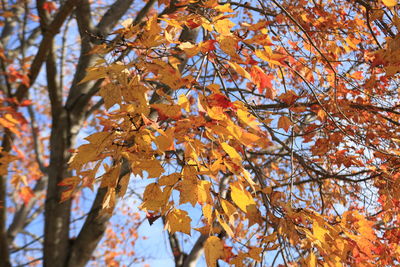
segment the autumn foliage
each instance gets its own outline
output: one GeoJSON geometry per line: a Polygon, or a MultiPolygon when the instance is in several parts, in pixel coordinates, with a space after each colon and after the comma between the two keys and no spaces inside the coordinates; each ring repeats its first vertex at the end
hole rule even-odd
{"type": "MultiPolygon", "coordinates": [[[[34,173],[59,167],[49,179],[58,191],[47,191],[47,199],[58,200],[46,208],[53,212],[81,199],[84,187],[101,192],[95,199],[96,208],[82,227],[81,234],[93,219],[106,224],[111,215],[118,212],[119,201],[123,201],[130,186],[140,180],[147,180],[139,208],[150,224],[161,220],[167,232],[176,266],[189,266],[198,260],[197,251],[204,251],[206,264],[211,267],[223,262],[231,266],[250,266],[255,262],[264,266],[392,266],[400,264],[399,216],[400,202],[400,109],[398,75],[400,68],[400,21],[398,1],[385,0],[377,1],[268,1],[228,2],[187,0],[176,1],[160,0],[142,17],[127,17],[106,35],[91,33],[92,45],[85,55],[94,55],[91,62],[63,98],[49,91],[52,111],[32,110],[36,103],[19,89],[27,91],[32,85],[28,67],[17,70],[0,49],[3,65],[10,64],[4,76],[11,89],[2,89],[0,125],[5,129],[0,161],[0,175],[21,197],[21,204],[28,205],[35,196],[32,185],[34,180],[22,171],[16,175],[9,171],[21,165],[25,171],[36,168],[34,173]],[[33,118],[25,115],[40,111],[53,119],[50,141],[39,140],[34,128],[27,129],[33,118]],[[177,231],[183,233],[194,240],[195,245],[186,252],[179,247],[177,231]],[[50,160],[38,161],[37,141],[50,151],[50,160]],[[88,129],[83,142],[73,142],[81,129],[88,129]],[[25,156],[40,162],[26,167],[25,156]],[[199,221],[193,220],[194,210],[202,215],[199,221]],[[59,134],[65,137],[62,145],[56,143],[59,134]],[[97,83],[93,90],[79,89],[97,83]],[[67,126],[59,128],[53,126],[65,122],[67,126]]],[[[75,244],[64,246],[73,252],[63,257],[72,265],[76,243],[83,247],[88,236],[79,234],[75,244]]],[[[57,14],[57,7],[46,1],[45,12],[57,14]]],[[[94,236],[91,240],[94,250],[100,240],[94,236]]],[[[126,264],[113,258],[113,264],[126,264]]]]}

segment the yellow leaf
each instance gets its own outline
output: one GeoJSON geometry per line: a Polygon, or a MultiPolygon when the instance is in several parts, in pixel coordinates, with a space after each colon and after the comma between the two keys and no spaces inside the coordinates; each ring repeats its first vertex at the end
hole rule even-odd
{"type": "Polygon", "coordinates": [[[100,187],[116,187],[118,180],[120,172],[121,167],[121,163],[119,163],[108,169],[102,177],[100,187]]]}
{"type": "Polygon", "coordinates": [[[178,99],[178,103],[186,112],[190,112],[190,104],[189,99],[185,96],[187,95],[181,94],[183,95],[180,95],[178,99]]]}
{"type": "Polygon", "coordinates": [[[6,119],[12,123],[14,124],[18,124],[20,122],[17,120],[15,120],[11,114],[5,114],[4,117],[6,119]]]}
{"type": "Polygon", "coordinates": [[[191,225],[191,219],[186,211],[178,209],[174,209],[168,213],[166,217],[166,227],[171,234],[179,231],[180,232],[190,235],[191,225]]]}
{"type": "Polygon", "coordinates": [[[383,4],[387,6],[388,7],[393,7],[397,5],[397,0],[382,0],[383,4]]]}
{"type": "Polygon", "coordinates": [[[221,19],[223,20],[219,20],[214,23],[214,26],[217,32],[223,35],[225,35],[230,34],[230,30],[234,25],[235,27],[235,23],[232,22],[228,19],[221,19]]]}
{"type": "Polygon", "coordinates": [[[239,141],[245,145],[248,146],[255,146],[257,142],[261,140],[261,137],[257,135],[243,131],[241,136],[240,137],[239,141]]]}
{"type": "Polygon", "coordinates": [[[236,182],[236,183],[231,184],[231,195],[232,199],[234,202],[242,211],[247,212],[248,208],[248,206],[256,204],[250,193],[244,188],[243,187],[240,183],[236,182]]]}
{"type": "Polygon", "coordinates": [[[211,183],[207,181],[189,180],[184,180],[179,182],[179,183],[176,188],[180,193],[180,204],[183,204],[188,202],[192,204],[192,206],[194,206],[198,203],[202,204],[203,203],[211,203],[212,201],[211,195],[210,192],[211,183]]]}
{"type": "Polygon", "coordinates": [[[227,54],[232,57],[233,60],[240,60],[240,58],[237,54],[238,39],[234,36],[231,34],[227,35],[221,35],[217,37],[217,40],[219,44],[221,49],[227,54]]]}
{"type": "Polygon", "coordinates": [[[176,188],[180,193],[180,199],[179,203],[182,204],[187,203],[187,202],[191,203],[193,207],[196,205],[198,199],[197,184],[190,180],[182,180],[184,181],[180,181],[176,188]]]}
{"type": "Polygon", "coordinates": [[[221,205],[225,213],[228,217],[230,217],[237,212],[235,207],[229,202],[227,200],[221,199],[221,205]]]}
{"type": "Polygon", "coordinates": [[[292,124],[291,120],[287,117],[285,116],[281,116],[279,119],[278,124],[278,128],[284,129],[287,133],[289,129],[292,124]]]}
{"type": "Polygon", "coordinates": [[[209,89],[214,93],[220,93],[220,85],[216,84],[213,83],[213,84],[208,85],[207,88],[209,89]]]}
{"type": "Polygon", "coordinates": [[[88,68],[87,71],[86,76],[78,83],[80,84],[84,83],[88,81],[101,79],[107,77],[107,73],[106,68],[102,67],[90,67],[92,68],[88,68]]]}
{"type": "Polygon", "coordinates": [[[177,173],[172,173],[172,174],[165,176],[161,176],[159,180],[159,185],[162,186],[170,186],[174,185],[178,182],[181,177],[181,174],[177,173]]]}
{"type": "Polygon", "coordinates": [[[247,110],[242,109],[238,109],[237,111],[237,115],[238,117],[241,121],[242,122],[247,125],[253,129],[257,131],[261,131],[260,130],[259,126],[260,124],[255,116],[251,115],[247,110]]]}
{"type": "Polygon", "coordinates": [[[199,181],[198,185],[197,186],[197,195],[198,193],[197,199],[198,203],[202,204],[205,203],[212,203],[212,200],[210,192],[211,190],[211,183],[207,181],[199,181]]]}
{"type": "Polygon", "coordinates": [[[211,230],[212,230],[210,226],[209,225],[205,225],[205,226],[198,228],[192,228],[195,230],[199,232],[203,235],[209,235],[211,230]]]}
{"type": "Polygon", "coordinates": [[[274,65],[283,66],[281,62],[279,60],[283,57],[281,56],[272,54],[272,50],[268,46],[264,46],[264,50],[256,50],[254,54],[262,60],[274,65]]]}
{"type": "Polygon", "coordinates": [[[99,91],[99,95],[104,99],[104,104],[106,108],[107,110],[116,104],[122,103],[121,102],[121,92],[120,87],[114,85],[114,84],[111,83],[101,87],[99,91]]]}
{"type": "Polygon", "coordinates": [[[160,103],[158,104],[152,104],[151,107],[155,109],[158,112],[160,120],[164,120],[168,118],[174,119],[178,119],[180,118],[182,114],[181,111],[181,107],[178,105],[171,105],[160,103]]]}
{"type": "Polygon", "coordinates": [[[106,213],[111,214],[114,209],[116,202],[116,193],[115,188],[108,188],[107,192],[104,198],[104,200],[102,204],[102,209],[101,213],[106,213]]]}
{"type": "Polygon", "coordinates": [[[126,193],[130,178],[130,173],[129,173],[125,175],[120,179],[119,185],[120,189],[117,192],[117,196],[120,198],[124,196],[125,194],[126,193]]]}
{"type": "Polygon", "coordinates": [[[243,260],[244,262],[247,256],[247,253],[239,252],[238,255],[237,255],[229,262],[231,266],[239,267],[248,266],[243,264],[243,260]]]}
{"type": "Polygon", "coordinates": [[[230,8],[230,4],[228,2],[227,4],[221,5],[216,6],[215,9],[216,10],[218,10],[220,12],[234,12],[234,10],[230,8]]]}
{"type": "Polygon", "coordinates": [[[156,130],[162,135],[160,135],[155,138],[155,142],[157,146],[162,152],[174,150],[174,132],[172,128],[169,128],[168,130],[164,132],[164,131],[160,129],[156,130]]]}
{"type": "Polygon", "coordinates": [[[210,236],[206,241],[204,246],[206,262],[208,267],[215,267],[217,264],[217,260],[223,258],[224,256],[224,248],[223,243],[218,237],[214,236],[210,236]]]}
{"type": "Polygon", "coordinates": [[[262,253],[263,249],[259,247],[251,247],[248,253],[249,257],[250,257],[255,260],[257,261],[261,261],[261,256],[260,254],[262,253]]]}
{"type": "Polygon", "coordinates": [[[238,152],[231,146],[224,142],[225,143],[221,143],[221,145],[224,150],[230,157],[234,162],[236,162],[240,163],[242,160],[242,158],[238,152]]]}
{"type": "Polygon", "coordinates": [[[201,49],[202,48],[197,45],[195,45],[189,42],[184,42],[180,44],[179,47],[181,49],[186,53],[189,58],[194,56],[200,52],[201,49]]]}
{"type": "Polygon", "coordinates": [[[315,254],[312,251],[309,256],[306,261],[307,261],[307,266],[312,267],[318,266],[317,265],[317,263],[315,254]]]}
{"type": "Polygon", "coordinates": [[[228,63],[237,73],[243,77],[248,78],[246,79],[251,80],[251,76],[245,69],[235,62],[232,62],[228,61],[228,63]]]}
{"type": "Polygon", "coordinates": [[[325,242],[325,234],[329,233],[328,232],[323,226],[324,225],[320,225],[318,221],[314,221],[313,226],[313,235],[315,238],[323,243],[325,242]]]}
{"type": "Polygon", "coordinates": [[[205,18],[201,18],[201,22],[202,21],[201,25],[205,30],[209,32],[213,31],[213,29],[212,25],[209,20],[205,18]]]}
{"type": "Polygon", "coordinates": [[[234,237],[234,234],[231,228],[230,227],[224,220],[220,215],[216,209],[215,213],[216,211],[216,217],[218,221],[227,234],[231,237],[234,237]]]}
{"type": "Polygon", "coordinates": [[[135,171],[136,173],[139,171],[145,171],[148,173],[148,177],[146,178],[158,178],[164,172],[164,168],[163,168],[158,160],[154,159],[150,160],[145,160],[137,162],[136,162],[134,167],[132,167],[132,171],[135,171]]]}
{"type": "Polygon", "coordinates": [[[211,118],[215,120],[222,120],[220,121],[226,120],[227,117],[226,116],[224,112],[222,107],[214,106],[210,108],[207,107],[206,109],[207,111],[207,115],[211,118]]]}
{"type": "Polygon", "coordinates": [[[167,187],[162,191],[159,185],[155,183],[154,183],[147,185],[143,195],[143,202],[141,206],[139,207],[142,209],[149,210],[158,211],[163,208],[166,204],[168,200],[171,193],[171,188],[167,187]]]}
{"type": "Polygon", "coordinates": [[[213,215],[212,217],[213,211],[213,207],[209,204],[205,204],[202,208],[202,210],[203,214],[207,221],[208,225],[212,225],[211,224],[213,220],[213,215]]]}

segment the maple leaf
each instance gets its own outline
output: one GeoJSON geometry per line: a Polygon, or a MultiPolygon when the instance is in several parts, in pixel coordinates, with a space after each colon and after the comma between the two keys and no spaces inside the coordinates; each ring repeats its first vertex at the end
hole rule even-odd
{"type": "Polygon", "coordinates": [[[265,94],[267,98],[274,99],[277,92],[273,89],[272,85],[272,81],[274,77],[272,75],[268,75],[264,73],[264,72],[260,67],[256,66],[252,66],[250,74],[252,78],[253,83],[255,83],[257,87],[260,94],[264,93],[265,88],[266,90],[265,94]]]}
{"type": "Polygon", "coordinates": [[[19,194],[25,205],[27,205],[32,197],[34,197],[34,194],[32,190],[29,186],[25,186],[20,189],[20,194],[19,194]]]}
{"type": "Polygon", "coordinates": [[[57,8],[55,2],[49,1],[47,1],[43,3],[43,9],[44,9],[50,13],[51,13],[56,10],[57,10],[57,8]]]}
{"type": "Polygon", "coordinates": [[[216,20],[218,21],[214,22],[214,26],[217,32],[223,35],[230,34],[230,30],[234,25],[235,27],[235,23],[232,22],[228,19],[224,19],[220,20],[216,20]]]}
{"type": "Polygon", "coordinates": [[[8,152],[2,151],[2,147],[0,147],[0,175],[2,176],[7,174],[8,172],[8,167],[11,162],[16,160],[19,159],[15,156],[9,154],[8,152]]]}
{"type": "Polygon", "coordinates": [[[238,39],[234,36],[231,34],[227,35],[221,35],[217,37],[217,40],[219,44],[221,49],[231,57],[232,59],[241,61],[240,60],[240,57],[237,55],[238,39]]]}
{"type": "Polygon", "coordinates": [[[240,155],[233,147],[228,144],[224,142],[225,143],[221,143],[221,145],[224,150],[230,157],[234,162],[239,163],[242,161],[242,157],[240,155]]]}
{"type": "Polygon", "coordinates": [[[192,29],[196,28],[202,25],[201,21],[197,21],[194,19],[189,19],[189,20],[185,22],[186,26],[187,26],[192,29]]]}
{"type": "Polygon", "coordinates": [[[205,41],[201,45],[201,51],[204,53],[210,52],[216,50],[215,44],[217,41],[213,39],[205,41]]]}
{"type": "Polygon", "coordinates": [[[76,176],[72,176],[74,177],[69,177],[62,180],[58,185],[61,186],[65,186],[66,188],[62,193],[61,197],[60,202],[63,202],[71,198],[75,192],[77,187],[80,183],[81,181],[80,177],[76,176]]]}
{"type": "Polygon", "coordinates": [[[102,204],[102,208],[101,213],[104,213],[111,214],[115,206],[116,202],[116,192],[115,188],[108,187],[107,192],[104,198],[104,200],[102,204]]]}
{"type": "Polygon", "coordinates": [[[252,80],[252,78],[250,74],[242,67],[237,63],[236,62],[232,62],[228,61],[228,64],[239,74],[243,77],[247,78],[248,80],[252,80]]]}
{"type": "Polygon", "coordinates": [[[218,237],[214,236],[210,236],[206,241],[204,247],[206,262],[208,267],[213,267],[217,266],[217,260],[219,259],[223,259],[225,255],[223,242],[218,237]]]}
{"type": "Polygon", "coordinates": [[[242,211],[247,212],[249,207],[256,204],[253,198],[249,192],[245,189],[243,187],[239,182],[234,182],[236,183],[231,184],[231,195],[232,199],[234,202],[242,211]]]}
{"type": "Polygon", "coordinates": [[[283,102],[289,105],[291,105],[300,97],[294,91],[290,90],[278,96],[279,99],[283,102]]]}
{"type": "Polygon", "coordinates": [[[284,129],[287,133],[288,132],[290,127],[292,124],[291,119],[286,116],[281,116],[278,121],[278,128],[284,129]]]}
{"type": "Polygon", "coordinates": [[[166,216],[166,226],[165,226],[171,234],[172,234],[178,231],[190,235],[191,228],[190,223],[191,223],[191,219],[186,211],[178,209],[173,209],[173,210],[169,212],[166,216]]]}
{"type": "Polygon", "coordinates": [[[211,107],[216,106],[224,108],[229,108],[233,107],[233,104],[225,95],[217,93],[211,95],[207,98],[208,102],[209,103],[211,107]]]}
{"type": "Polygon", "coordinates": [[[388,7],[393,7],[397,5],[398,4],[397,0],[382,0],[382,1],[384,4],[385,5],[388,7]]]}
{"type": "Polygon", "coordinates": [[[233,215],[237,213],[237,210],[233,204],[232,204],[226,200],[225,199],[221,199],[221,205],[225,214],[227,215],[231,223],[233,223],[234,218],[233,215]]]}
{"type": "Polygon", "coordinates": [[[202,210],[203,216],[206,218],[208,226],[209,224],[210,226],[213,220],[213,207],[209,204],[205,204],[204,206],[203,204],[202,210]]]}
{"type": "Polygon", "coordinates": [[[178,119],[182,116],[181,107],[177,105],[173,105],[163,104],[159,103],[161,104],[152,104],[151,107],[158,111],[159,117],[160,122],[169,118],[174,119],[178,119]]]}
{"type": "Polygon", "coordinates": [[[150,225],[152,225],[155,221],[161,217],[162,216],[158,214],[153,212],[146,212],[146,217],[150,225]]]}
{"type": "Polygon", "coordinates": [[[184,180],[179,182],[179,183],[176,188],[176,189],[180,191],[180,204],[187,203],[187,202],[191,203],[193,207],[198,203],[211,203],[212,201],[210,191],[211,184],[207,181],[202,181],[186,179],[184,180]]]}
{"type": "Polygon", "coordinates": [[[223,215],[222,217],[216,209],[215,214],[215,215],[220,225],[224,230],[230,237],[234,237],[234,233],[230,226],[226,223],[223,217],[223,215]]]}
{"type": "MultiPolygon", "coordinates": [[[[19,38],[19,31],[10,32],[10,38],[16,43],[0,47],[0,56],[5,69],[0,83],[5,90],[0,96],[0,126],[5,129],[2,140],[8,151],[0,154],[0,175],[14,186],[5,199],[19,197],[40,212],[43,201],[36,201],[28,186],[49,170],[48,176],[56,173],[62,187],[61,201],[74,197],[74,206],[81,208],[80,201],[87,198],[77,190],[84,187],[99,191],[103,201],[94,201],[93,207],[101,216],[87,216],[86,228],[101,234],[118,201],[126,193],[131,174],[148,178],[141,206],[150,224],[161,217],[168,231],[189,233],[194,229],[209,238],[203,244],[208,266],[216,266],[219,258],[234,266],[246,266],[255,261],[264,262],[263,252],[295,251],[304,257],[284,263],[288,265],[365,266],[395,266],[400,254],[398,217],[400,176],[398,172],[399,140],[397,128],[399,91],[396,85],[400,68],[400,19],[394,10],[398,1],[382,0],[368,9],[354,8],[354,2],[316,1],[304,7],[304,1],[277,1],[275,5],[268,5],[268,18],[247,4],[227,3],[221,4],[216,0],[158,0],[159,8],[148,8],[152,2],[136,4],[145,7],[136,14],[120,14],[121,18],[136,15],[138,19],[128,18],[113,32],[114,23],[105,26],[116,10],[97,1],[94,7],[108,12],[95,13],[89,5],[85,9],[96,15],[105,37],[111,34],[113,41],[91,32],[85,35],[94,46],[90,51],[76,51],[77,46],[63,46],[67,58],[58,62],[66,81],[72,81],[71,86],[63,86],[61,95],[51,94],[53,77],[45,77],[52,69],[39,73],[38,56],[26,57],[14,53],[14,47],[25,47],[30,54],[40,53],[54,34],[68,26],[59,18],[71,16],[66,11],[56,15],[55,29],[37,34],[42,40],[19,38]],[[297,140],[293,153],[302,155],[291,160],[283,146],[291,129],[291,136],[297,140]],[[28,96],[32,99],[28,106],[39,120],[30,114],[27,126],[21,111],[28,96]],[[366,179],[373,192],[374,212],[366,207],[366,179]],[[200,227],[192,228],[190,220],[202,212],[200,227]],[[84,144],[78,140],[86,125],[90,134],[84,144]],[[84,73],[71,73],[68,65],[82,71],[92,61],[96,61],[84,73]],[[51,108],[44,104],[49,102],[40,88],[49,88],[51,108]],[[246,244],[235,248],[235,256],[219,235],[229,244],[246,244]],[[10,165],[12,154],[19,156],[19,162],[10,165]],[[312,112],[315,121],[303,121],[312,112]],[[376,27],[383,19],[389,27],[376,27]],[[344,210],[335,216],[337,204],[344,210]],[[276,98],[278,87],[285,91],[276,98]],[[182,203],[189,211],[178,209],[182,203]],[[75,81],[80,75],[84,75],[83,81],[75,81]],[[315,182],[314,175],[324,179],[315,182]],[[74,177],[62,177],[72,172],[74,177]],[[65,168],[70,157],[69,170],[65,168]]],[[[105,266],[116,266],[118,257],[130,253],[117,251],[127,238],[136,237],[136,229],[128,224],[128,233],[112,226],[105,231],[105,266]]],[[[46,246],[53,241],[70,242],[58,234],[72,229],[52,231],[68,224],[69,215],[55,211],[46,214],[44,254],[63,254],[58,249],[71,246],[46,246]]],[[[23,21],[10,11],[2,11],[0,27],[12,21],[17,29],[23,29],[23,21]]],[[[40,28],[41,18],[28,12],[29,29],[40,28]]],[[[122,200],[121,206],[129,218],[141,220],[128,209],[131,204],[122,200]]],[[[82,39],[81,31],[69,31],[66,42],[82,39]]],[[[41,8],[55,14],[55,1],[46,0],[41,8]]],[[[184,252],[172,247],[173,258],[180,259],[184,252]]],[[[50,182],[47,199],[57,190],[50,182]]],[[[44,258],[44,265],[63,263],[49,262],[44,258]]],[[[60,1],[60,11],[68,9],[60,1]]],[[[12,8],[19,10],[19,0],[12,8]]],[[[192,259],[189,246],[187,259],[192,259]]],[[[82,254],[88,252],[83,243],[82,254]]]]}
{"type": "Polygon", "coordinates": [[[155,138],[155,142],[159,149],[164,152],[167,151],[173,150],[175,149],[174,142],[174,129],[172,128],[170,128],[165,131],[161,130],[162,129],[157,129],[157,132],[161,134],[155,138]]]}
{"type": "Polygon", "coordinates": [[[250,258],[252,258],[257,261],[261,261],[261,256],[260,256],[263,250],[263,248],[257,247],[250,247],[249,252],[247,253],[250,258]]]}
{"type": "Polygon", "coordinates": [[[146,188],[143,195],[143,202],[141,206],[139,207],[142,209],[156,211],[162,210],[167,203],[169,197],[171,193],[171,188],[169,187],[164,188],[164,190],[161,190],[160,186],[156,183],[152,183],[145,187],[146,188]]]}
{"type": "Polygon", "coordinates": [[[179,173],[172,173],[172,174],[164,176],[161,176],[158,182],[160,186],[170,186],[174,185],[181,179],[182,175],[179,173]]]}
{"type": "Polygon", "coordinates": [[[312,251],[309,256],[308,256],[306,260],[307,266],[312,267],[317,266],[317,262],[315,254],[312,251]]]}

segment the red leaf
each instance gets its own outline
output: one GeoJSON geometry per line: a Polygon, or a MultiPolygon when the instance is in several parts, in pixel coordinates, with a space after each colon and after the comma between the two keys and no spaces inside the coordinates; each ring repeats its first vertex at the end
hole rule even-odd
{"type": "Polygon", "coordinates": [[[52,13],[53,10],[54,12],[57,8],[55,3],[53,2],[46,1],[43,5],[43,9],[44,9],[50,13],[52,13]]]}
{"type": "Polygon", "coordinates": [[[216,93],[218,94],[212,94],[209,98],[208,96],[208,101],[211,106],[218,106],[224,108],[228,108],[233,107],[233,105],[231,101],[224,95],[220,94],[216,93]]]}
{"type": "Polygon", "coordinates": [[[160,215],[156,215],[155,213],[150,212],[146,212],[146,217],[150,225],[152,225],[155,221],[161,217],[160,215]]]}
{"type": "Polygon", "coordinates": [[[257,66],[253,66],[250,73],[253,81],[256,85],[260,94],[261,94],[265,91],[263,90],[267,88],[265,96],[271,99],[275,98],[276,93],[274,89],[272,87],[272,81],[274,78],[274,76],[265,74],[263,70],[259,67],[257,66]]]}
{"type": "Polygon", "coordinates": [[[192,19],[191,19],[187,21],[186,24],[190,29],[193,29],[198,27],[202,24],[198,22],[200,21],[196,21],[192,19]]]}
{"type": "Polygon", "coordinates": [[[208,40],[203,43],[202,42],[201,48],[203,53],[208,53],[206,52],[214,51],[216,49],[215,44],[218,41],[210,39],[212,40],[208,40]]]}
{"type": "Polygon", "coordinates": [[[21,104],[19,105],[23,107],[28,106],[32,104],[32,101],[30,100],[24,100],[20,103],[21,104]]]}

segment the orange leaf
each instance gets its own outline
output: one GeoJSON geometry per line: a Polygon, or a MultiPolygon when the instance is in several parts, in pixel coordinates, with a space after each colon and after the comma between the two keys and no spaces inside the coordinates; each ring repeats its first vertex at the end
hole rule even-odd
{"type": "Polygon", "coordinates": [[[289,118],[285,116],[281,116],[279,119],[278,124],[278,128],[284,129],[287,133],[289,129],[292,124],[292,123],[289,118]]]}
{"type": "Polygon", "coordinates": [[[34,195],[33,191],[32,190],[29,186],[25,186],[21,188],[20,192],[20,196],[25,204],[26,206],[30,200],[34,195]]]}

